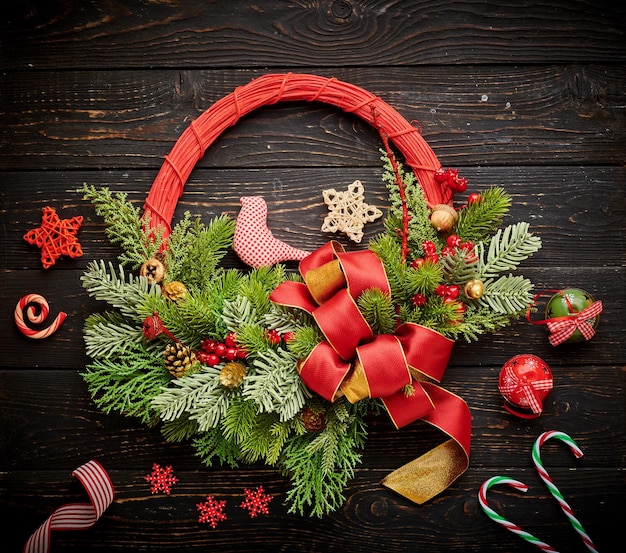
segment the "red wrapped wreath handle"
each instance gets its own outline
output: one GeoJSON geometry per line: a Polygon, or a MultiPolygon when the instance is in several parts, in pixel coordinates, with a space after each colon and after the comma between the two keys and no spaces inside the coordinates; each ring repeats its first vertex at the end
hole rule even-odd
{"type": "Polygon", "coordinates": [[[234,125],[243,117],[258,108],[282,102],[298,101],[319,102],[335,106],[348,113],[352,113],[377,129],[381,134],[393,142],[415,174],[430,205],[452,203],[453,191],[443,183],[436,182],[434,174],[441,166],[435,154],[417,129],[393,108],[377,96],[357,86],[332,78],[307,74],[266,74],[238,88],[215,103],[196,119],[181,135],[164,162],[152,185],[144,205],[144,214],[149,218],[151,227],[157,229],[160,225],[164,230],[164,239],[171,233],[171,223],[177,202],[183,192],[184,185],[197,162],[203,157],[206,150],[226,129],[234,125]]]}

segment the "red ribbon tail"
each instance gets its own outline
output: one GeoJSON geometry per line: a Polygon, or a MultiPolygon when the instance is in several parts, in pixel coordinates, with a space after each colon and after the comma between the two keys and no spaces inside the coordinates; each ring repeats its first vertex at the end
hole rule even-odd
{"type": "Polygon", "coordinates": [[[466,471],[469,464],[471,433],[471,414],[467,405],[461,398],[433,384],[421,383],[435,407],[422,418],[449,436],[448,440],[407,464],[401,467],[384,478],[381,483],[418,504],[424,503],[445,490],[466,471]]]}

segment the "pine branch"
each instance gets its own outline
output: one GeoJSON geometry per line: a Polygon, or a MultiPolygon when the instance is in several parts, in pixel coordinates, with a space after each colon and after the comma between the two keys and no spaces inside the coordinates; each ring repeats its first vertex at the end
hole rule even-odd
{"type": "Polygon", "coordinates": [[[274,412],[278,414],[281,421],[285,421],[296,415],[302,408],[310,393],[303,383],[295,369],[297,359],[288,351],[281,348],[277,351],[270,349],[256,357],[253,362],[254,370],[253,374],[248,374],[244,380],[242,388],[242,395],[247,399],[255,400],[261,412],[269,413],[274,412]]]}
{"type": "Polygon", "coordinates": [[[160,248],[162,244],[162,230],[154,231],[149,228],[149,219],[140,217],[140,210],[127,200],[127,194],[123,193],[112,194],[108,188],[97,190],[94,186],[90,186],[85,183],[78,191],[84,193],[84,198],[90,200],[94,206],[96,213],[102,217],[107,226],[105,232],[110,241],[121,246],[123,252],[119,257],[120,262],[135,269],[139,268],[145,260],[151,258],[160,248]]]}
{"type": "Polygon", "coordinates": [[[131,324],[118,313],[113,312],[91,314],[86,321],[84,331],[84,338],[86,345],[86,354],[93,358],[115,356],[126,352],[134,348],[136,344],[144,342],[141,326],[131,324]]]}
{"type": "Polygon", "coordinates": [[[482,243],[478,244],[479,265],[478,270],[478,278],[483,280],[495,277],[502,271],[513,270],[523,261],[541,248],[541,240],[529,232],[529,224],[525,222],[520,222],[497,231],[490,242],[486,258],[482,243]]]}
{"type": "Polygon", "coordinates": [[[521,276],[507,275],[509,276],[503,276],[494,281],[490,279],[484,282],[485,290],[482,296],[477,301],[479,305],[489,307],[497,313],[514,316],[518,316],[526,312],[527,308],[532,302],[532,293],[533,285],[531,281],[521,276]]]}
{"type": "Polygon", "coordinates": [[[370,327],[375,334],[389,334],[394,331],[396,322],[395,309],[393,304],[389,295],[376,288],[372,288],[364,291],[357,300],[359,310],[370,327]]]}
{"type": "Polygon", "coordinates": [[[121,314],[128,317],[144,319],[141,306],[148,296],[161,296],[161,287],[155,284],[150,285],[145,277],[136,277],[131,274],[126,274],[122,265],[118,265],[118,273],[111,262],[107,264],[102,260],[98,262],[92,261],[88,263],[86,271],[81,277],[82,284],[90,296],[100,301],[104,301],[120,310],[121,314]]]}
{"type": "Polygon", "coordinates": [[[494,187],[484,191],[481,195],[481,200],[470,204],[458,212],[459,217],[455,226],[456,233],[466,241],[478,242],[486,239],[499,228],[505,215],[507,214],[511,204],[511,199],[502,187],[494,187]]]}
{"type": "Polygon", "coordinates": [[[156,414],[151,404],[151,400],[171,378],[163,364],[154,364],[154,351],[136,344],[115,358],[100,358],[88,365],[87,370],[81,375],[87,384],[90,393],[96,405],[106,413],[117,412],[130,416],[138,417],[143,423],[153,424],[156,419],[156,414]]]}
{"type": "Polygon", "coordinates": [[[160,394],[152,399],[152,406],[157,409],[162,420],[167,422],[188,415],[190,420],[196,420],[200,431],[205,431],[218,425],[222,416],[226,413],[228,406],[228,394],[221,386],[219,380],[220,366],[215,367],[203,367],[201,371],[182,378],[172,380],[172,386],[162,390],[160,394]]]}
{"type": "Polygon", "coordinates": [[[215,458],[222,465],[227,464],[233,468],[237,468],[240,455],[240,451],[238,445],[233,441],[224,438],[219,428],[210,428],[192,442],[196,450],[196,453],[205,465],[212,466],[215,458]]]}
{"type": "Polygon", "coordinates": [[[184,416],[164,423],[161,429],[161,432],[166,441],[178,443],[188,440],[198,433],[199,427],[197,421],[191,420],[187,417],[184,416]]]}
{"type": "Polygon", "coordinates": [[[457,284],[461,285],[476,277],[478,269],[478,258],[471,259],[468,263],[467,251],[463,250],[456,250],[454,253],[440,257],[439,264],[444,282],[451,284],[457,284]]]}

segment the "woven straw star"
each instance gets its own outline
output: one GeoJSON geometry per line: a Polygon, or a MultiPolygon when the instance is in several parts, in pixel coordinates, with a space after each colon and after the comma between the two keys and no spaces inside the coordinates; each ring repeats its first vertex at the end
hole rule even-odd
{"type": "Polygon", "coordinates": [[[329,207],[329,213],[325,218],[321,230],[325,232],[344,232],[353,242],[360,243],[363,236],[363,227],[366,222],[371,222],[382,216],[382,212],[377,208],[364,202],[364,188],[360,180],[355,180],[346,190],[338,192],[334,189],[323,190],[324,203],[329,207]]]}

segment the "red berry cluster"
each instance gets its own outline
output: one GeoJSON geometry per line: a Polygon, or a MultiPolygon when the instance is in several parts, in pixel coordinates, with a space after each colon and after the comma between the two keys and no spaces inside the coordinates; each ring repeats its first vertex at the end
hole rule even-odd
{"type": "Polygon", "coordinates": [[[467,188],[467,179],[459,176],[457,169],[449,169],[440,168],[435,171],[434,176],[435,181],[440,184],[444,184],[455,192],[464,192],[467,188]]]}
{"type": "Polygon", "coordinates": [[[235,333],[229,332],[222,343],[218,341],[210,338],[205,338],[201,344],[201,351],[195,353],[197,358],[203,365],[214,366],[223,361],[231,361],[237,359],[244,359],[247,355],[247,351],[238,345],[235,333]]]}
{"type": "Polygon", "coordinates": [[[271,329],[266,331],[266,336],[269,342],[274,345],[277,345],[281,343],[281,341],[288,342],[294,338],[294,333],[290,331],[287,332],[282,335],[275,329],[271,329]]]}
{"type": "Polygon", "coordinates": [[[457,235],[453,234],[447,237],[446,246],[442,250],[440,254],[444,256],[454,254],[458,250],[462,250],[466,252],[466,261],[470,263],[477,260],[477,258],[474,250],[475,244],[470,241],[462,242],[461,238],[457,235]]]}

